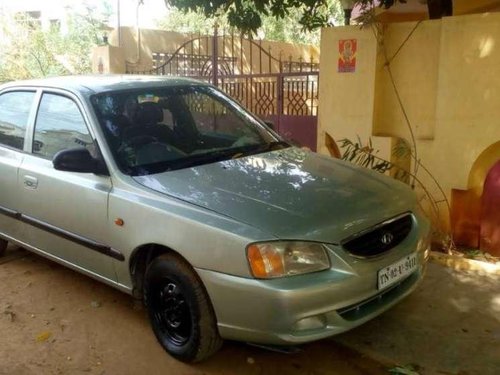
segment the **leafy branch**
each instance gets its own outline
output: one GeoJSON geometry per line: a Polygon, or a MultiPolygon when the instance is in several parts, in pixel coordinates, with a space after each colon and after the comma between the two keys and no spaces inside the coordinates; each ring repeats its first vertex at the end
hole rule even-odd
{"type": "MultiPolygon", "coordinates": [[[[433,224],[435,230],[434,236],[441,244],[442,248],[448,251],[455,247],[450,232],[441,222],[441,214],[440,203],[446,203],[446,207],[449,213],[449,202],[443,190],[437,181],[427,168],[426,168],[418,161],[419,166],[430,178],[432,183],[437,190],[437,197],[425,183],[416,175],[397,164],[387,160],[377,155],[379,151],[374,149],[371,137],[368,141],[368,144],[364,145],[358,135],[357,141],[352,141],[348,139],[342,139],[338,141],[341,152],[342,150],[341,159],[378,172],[382,174],[386,174],[390,173],[392,177],[403,182],[407,183],[412,180],[411,186],[417,193],[418,203],[422,211],[425,212],[433,224]]],[[[404,142],[398,142],[392,149],[392,154],[398,158],[409,157],[415,160],[411,150],[404,142]]]]}
{"type": "Polygon", "coordinates": [[[78,5],[78,9],[67,9],[65,33],[60,31],[60,24],[54,24],[47,28],[43,28],[39,21],[24,14],[18,14],[14,17],[8,14],[0,14],[0,32],[3,36],[0,40],[0,82],[13,80],[37,78],[53,75],[91,73],[91,61],[90,56],[93,46],[99,43],[99,36],[102,32],[103,20],[110,15],[105,1],[101,5],[105,10],[100,11],[84,2],[78,5]]]}

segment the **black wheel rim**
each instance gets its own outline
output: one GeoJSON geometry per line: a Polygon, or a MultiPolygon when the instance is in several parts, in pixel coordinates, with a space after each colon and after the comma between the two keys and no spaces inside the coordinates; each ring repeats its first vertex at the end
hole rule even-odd
{"type": "Polygon", "coordinates": [[[191,312],[188,304],[183,293],[182,289],[178,283],[169,279],[163,279],[154,289],[152,296],[151,305],[153,312],[152,316],[156,324],[164,339],[177,346],[183,346],[190,338],[192,329],[191,312]]]}

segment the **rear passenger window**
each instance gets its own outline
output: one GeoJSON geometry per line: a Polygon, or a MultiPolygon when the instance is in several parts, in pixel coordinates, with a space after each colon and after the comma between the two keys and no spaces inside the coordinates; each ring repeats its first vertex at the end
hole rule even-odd
{"type": "Polygon", "coordinates": [[[0,95],[0,145],[5,145],[22,151],[24,142],[27,124],[30,111],[32,106],[35,93],[33,92],[10,92],[0,95]]]}
{"type": "Polygon", "coordinates": [[[79,109],[74,101],[66,97],[54,94],[43,94],[38,111],[36,120],[33,147],[33,153],[48,159],[52,159],[55,154],[62,150],[79,147],[86,147],[92,144],[92,139],[79,109]]]}

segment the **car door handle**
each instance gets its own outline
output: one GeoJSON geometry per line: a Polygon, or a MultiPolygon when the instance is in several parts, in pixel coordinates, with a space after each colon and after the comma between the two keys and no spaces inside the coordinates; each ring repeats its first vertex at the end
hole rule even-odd
{"type": "Polygon", "coordinates": [[[25,175],[23,179],[24,179],[24,186],[29,189],[36,189],[38,186],[38,180],[36,177],[25,175]]]}

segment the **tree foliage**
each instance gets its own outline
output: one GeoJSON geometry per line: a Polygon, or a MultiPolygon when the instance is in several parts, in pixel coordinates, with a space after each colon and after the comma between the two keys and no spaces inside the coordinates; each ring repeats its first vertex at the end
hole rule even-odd
{"type": "MultiPolygon", "coordinates": [[[[277,18],[272,15],[261,15],[261,27],[253,31],[260,37],[267,40],[319,45],[320,39],[320,33],[319,29],[309,31],[299,26],[303,11],[299,8],[291,8],[283,18],[277,18]]],[[[205,35],[209,35],[213,33],[215,23],[221,28],[227,30],[233,28],[228,19],[228,15],[223,13],[208,17],[203,13],[202,9],[192,10],[179,9],[174,7],[170,9],[166,18],[159,21],[157,26],[168,31],[174,31],[184,33],[199,33],[205,35]]],[[[343,13],[339,1],[335,0],[328,0],[325,10],[329,15],[328,25],[334,25],[343,24],[343,13]]]]}
{"type": "Polygon", "coordinates": [[[225,28],[229,26],[226,16],[208,18],[200,11],[180,10],[176,8],[171,8],[165,18],[157,21],[157,27],[164,30],[188,34],[192,33],[193,34],[210,35],[214,33],[214,28],[216,24],[220,27],[225,28]]]}
{"type": "Polygon", "coordinates": [[[55,75],[91,73],[91,51],[93,46],[102,42],[102,27],[104,19],[109,15],[109,6],[100,11],[92,6],[85,5],[80,9],[68,10],[65,30],[61,30],[61,24],[55,23],[47,28],[43,28],[39,21],[32,18],[25,14],[1,14],[0,19],[0,33],[2,37],[0,41],[0,82],[22,79],[38,78],[55,75]]]}
{"type": "MultiPolygon", "coordinates": [[[[297,21],[301,26],[303,30],[311,31],[326,26],[331,26],[332,6],[332,1],[326,0],[258,0],[254,1],[244,0],[164,0],[167,6],[172,6],[184,11],[200,12],[209,18],[219,17],[226,14],[228,24],[245,32],[254,32],[263,27],[265,17],[271,17],[278,20],[286,20],[290,15],[299,14],[297,21]]],[[[430,18],[438,18],[452,14],[452,0],[427,0],[430,18]]],[[[366,12],[370,12],[377,5],[387,9],[398,3],[406,3],[408,0],[356,0],[355,2],[366,12]]]]}
{"type": "Polygon", "coordinates": [[[208,1],[200,0],[164,0],[168,7],[172,6],[181,10],[194,12],[203,14],[209,18],[220,17],[224,14],[227,18],[228,24],[239,29],[244,32],[255,32],[264,26],[266,17],[282,20],[286,22],[291,16],[296,23],[289,25],[289,27],[297,27],[297,22],[303,30],[311,31],[326,25],[332,25],[332,18],[338,11],[338,0],[307,0],[303,1],[293,0],[259,0],[255,1],[243,0],[229,0],[225,1],[219,0],[208,1]]]}

